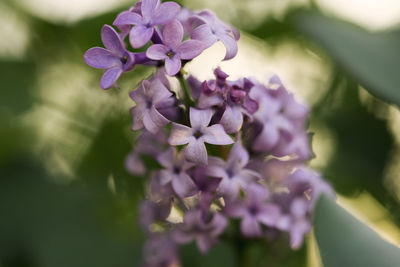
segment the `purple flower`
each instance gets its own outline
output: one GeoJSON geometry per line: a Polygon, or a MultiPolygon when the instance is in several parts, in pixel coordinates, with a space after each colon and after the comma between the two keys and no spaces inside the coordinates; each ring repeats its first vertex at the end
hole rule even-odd
{"type": "Polygon", "coordinates": [[[205,213],[207,213],[214,198],[215,193],[221,181],[221,178],[217,177],[208,177],[207,172],[207,167],[203,166],[200,166],[195,169],[193,176],[193,180],[197,188],[200,193],[199,205],[201,210],[205,213]]]}
{"type": "Polygon", "coordinates": [[[184,31],[182,24],[177,20],[173,20],[164,27],[162,34],[162,39],[164,44],[155,44],[149,47],[146,53],[147,57],[148,57],[154,60],[165,60],[165,65],[166,71],[168,75],[172,76],[178,73],[181,68],[181,60],[188,60],[192,59],[200,54],[204,49],[204,45],[201,41],[193,40],[189,40],[182,42],[184,31]]]}
{"type": "Polygon", "coordinates": [[[136,102],[136,106],[131,109],[131,113],[133,118],[133,123],[132,130],[138,130],[144,127],[151,133],[156,133],[169,122],[157,109],[157,107],[162,106],[169,98],[172,94],[162,83],[159,79],[155,79],[150,82],[146,80],[144,80],[139,88],[135,90],[130,93],[131,98],[136,102]]]}
{"type": "Polygon", "coordinates": [[[206,253],[210,248],[213,245],[217,242],[217,238],[225,229],[227,225],[227,220],[224,216],[219,213],[214,214],[211,220],[207,220],[205,219],[201,210],[190,210],[185,214],[183,224],[181,224],[173,234],[174,240],[178,243],[187,243],[195,239],[199,249],[202,253],[206,253]]]}
{"type": "Polygon", "coordinates": [[[279,209],[276,205],[266,202],[268,198],[268,193],[266,190],[266,188],[259,184],[253,183],[246,188],[246,197],[244,201],[227,202],[225,209],[225,211],[228,215],[233,217],[242,218],[241,225],[241,231],[245,236],[250,237],[261,237],[262,231],[260,223],[270,227],[274,227],[278,219],[280,214],[279,209]]]}
{"type": "Polygon", "coordinates": [[[149,240],[146,243],[144,249],[144,267],[169,267],[180,266],[178,257],[178,253],[176,245],[170,236],[166,234],[156,234],[151,236],[149,240]]]}
{"type": "Polygon", "coordinates": [[[159,25],[163,25],[169,22],[177,16],[180,10],[180,6],[173,2],[167,2],[160,4],[160,0],[142,0],[141,5],[141,15],[137,13],[129,11],[126,11],[120,14],[116,19],[113,24],[117,26],[126,25],[136,25],[131,29],[129,39],[132,47],[137,48],[141,47],[147,43],[152,37],[156,29],[155,26],[159,25]]]}
{"type": "Polygon", "coordinates": [[[166,151],[157,157],[158,162],[165,168],[159,172],[159,176],[161,184],[164,185],[171,182],[173,189],[178,196],[182,198],[187,197],[196,193],[196,187],[190,176],[186,173],[188,169],[194,166],[194,164],[186,161],[182,154],[177,152],[175,148],[171,148],[166,151]]]}
{"type": "Polygon", "coordinates": [[[192,39],[200,40],[205,43],[207,47],[209,47],[219,40],[223,43],[226,49],[226,54],[224,60],[229,60],[236,56],[238,51],[238,47],[236,42],[240,37],[238,31],[232,27],[227,25],[218,19],[215,14],[207,10],[199,13],[195,17],[203,23],[203,24],[194,29],[191,35],[192,39]]]}
{"type": "Polygon", "coordinates": [[[260,175],[256,172],[245,168],[249,160],[249,155],[245,148],[244,148],[239,139],[232,148],[229,155],[227,162],[224,162],[221,158],[211,157],[209,159],[209,165],[207,168],[207,175],[214,177],[220,177],[222,180],[219,186],[218,191],[221,195],[230,199],[237,198],[239,193],[239,189],[245,187],[252,182],[260,178],[260,175]]]}
{"type": "Polygon", "coordinates": [[[110,26],[104,25],[102,29],[101,34],[102,41],[106,49],[99,47],[95,47],[90,49],[85,53],[84,58],[87,64],[92,67],[106,70],[101,80],[100,84],[103,89],[108,89],[115,85],[116,82],[123,72],[129,71],[134,68],[135,64],[135,54],[127,51],[117,32],[110,26]]]}
{"type": "Polygon", "coordinates": [[[173,123],[173,128],[169,140],[169,144],[175,146],[189,144],[184,148],[185,157],[189,160],[199,164],[206,165],[208,161],[207,158],[207,151],[204,143],[207,143],[217,145],[226,145],[234,143],[232,139],[229,135],[226,134],[221,124],[216,124],[208,126],[211,120],[212,114],[212,109],[201,110],[190,108],[190,118],[191,128],[184,125],[173,123]]]}

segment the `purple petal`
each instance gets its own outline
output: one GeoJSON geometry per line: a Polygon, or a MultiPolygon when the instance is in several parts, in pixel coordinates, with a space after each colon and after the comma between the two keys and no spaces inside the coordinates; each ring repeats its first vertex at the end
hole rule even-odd
{"type": "Polygon", "coordinates": [[[169,47],[170,49],[175,50],[180,44],[182,40],[184,34],[184,30],[182,24],[177,20],[175,19],[173,20],[167,24],[165,26],[162,33],[163,37],[163,41],[165,45],[169,47]]]}
{"type": "Polygon", "coordinates": [[[150,132],[156,134],[163,127],[168,124],[169,120],[167,119],[157,111],[155,107],[153,106],[150,110],[150,111],[145,113],[143,119],[143,123],[146,129],[150,132]]]}
{"type": "Polygon", "coordinates": [[[297,198],[291,203],[290,210],[291,214],[296,218],[304,218],[308,210],[309,206],[306,200],[305,199],[297,198]]]}
{"type": "Polygon", "coordinates": [[[189,143],[193,135],[192,129],[184,125],[173,123],[172,122],[172,126],[173,126],[171,134],[168,140],[169,144],[173,146],[183,145],[189,143]]]}
{"type": "Polygon", "coordinates": [[[182,173],[174,178],[172,181],[172,186],[174,190],[179,197],[184,198],[195,194],[196,192],[196,187],[190,176],[184,173],[182,173]]]}
{"type": "Polygon", "coordinates": [[[136,175],[144,175],[146,170],[146,168],[142,161],[137,153],[131,153],[126,157],[125,162],[125,167],[129,173],[136,175]]]}
{"type": "Polygon", "coordinates": [[[210,221],[210,226],[214,229],[210,232],[212,236],[216,236],[220,235],[224,231],[226,227],[228,222],[226,218],[222,215],[219,213],[215,213],[211,222],[210,221]]]}
{"type": "Polygon", "coordinates": [[[207,152],[206,148],[204,144],[201,140],[197,140],[193,138],[189,143],[184,150],[185,156],[188,160],[199,164],[206,165],[207,165],[207,152]]]}
{"type": "Polygon", "coordinates": [[[245,167],[247,164],[249,160],[249,155],[247,151],[243,146],[240,139],[234,145],[231,150],[229,154],[228,160],[227,162],[228,166],[238,166],[240,169],[245,167]]]}
{"type": "Polygon", "coordinates": [[[238,197],[240,188],[239,181],[238,179],[230,179],[229,177],[225,177],[221,182],[219,187],[218,190],[219,194],[225,197],[226,198],[231,199],[229,200],[235,199],[238,197]]]}
{"type": "Polygon", "coordinates": [[[223,104],[224,101],[221,95],[217,93],[213,94],[209,96],[203,93],[201,93],[198,102],[198,107],[203,108],[209,108],[213,106],[218,106],[222,104],[223,104]]]}
{"type": "Polygon", "coordinates": [[[228,202],[225,207],[224,210],[225,213],[229,216],[234,218],[238,218],[243,217],[246,213],[246,208],[243,204],[243,203],[236,201],[232,202],[228,202]]]}
{"type": "Polygon", "coordinates": [[[216,36],[212,33],[210,26],[207,24],[203,24],[194,29],[191,35],[191,38],[195,40],[198,40],[204,43],[205,47],[207,48],[213,45],[218,40],[216,36]]]}
{"type": "Polygon", "coordinates": [[[284,215],[280,217],[276,223],[276,228],[283,231],[289,231],[291,224],[292,221],[291,220],[290,216],[286,215],[284,215]]]}
{"type": "Polygon", "coordinates": [[[113,21],[113,25],[117,26],[128,25],[135,25],[142,24],[142,18],[139,14],[129,11],[125,11],[118,15],[114,22],[113,21]]]}
{"type": "Polygon", "coordinates": [[[202,137],[204,141],[205,142],[210,144],[219,145],[228,145],[234,143],[234,142],[230,136],[226,134],[222,125],[218,124],[214,124],[206,129],[202,137]]]}
{"type": "Polygon", "coordinates": [[[211,247],[216,243],[216,240],[210,237],[205,234],[198,236],[196,240],[197,245],[199,249],[202,254],[206,254],[211,247]]]}
{"type": "Polygon", "coordinates": [[[261,185],[256,183],[251,183],[246,189],[246,198],[248,203],[261,203],[265,201],[267,199],[268,193],[265,187],[261,185]]]}
{"type": "Polygon", "coordinates": [[[141,103],[145,103],[147,99],[144,93],[144,88],[147,88],[149,83],[147,80],[143,80],[141,84],[137,89],[130,92],[130,96],[133,101],[135,101],[136,104],[141,103]]]}
{"type": "Polygon", "coordinates": [[[157,161],[165,168],[170,169],[173,167],[173,160],[175,156],[176,153],[175,148],[169,148],[168,150],[162,153],[157,157],[157,161]]]}
{"type": "Polygon", "coordinates": [[[167,57],[165,60],[165,66],[166,72],[169,76],[173,76],[177,74],[180,71],[181,67],[181,62],[180,58],[176,55],[171,58],[167,57]]]}
{"type": "Polygon", "coordinates": [[[195,235],[191,233],[187,233],[186,231],[183,231],[180,229],[175,230],[177,231],[173,231],[172,236],[173,240],[177,243],[179,244],[183,244],[187,243],[191,241],[195,238],[195,235]]]}
{"type": "Polygon", "coordinates": [[[228,133],[234,133],[238,132],[241,128],[243,123],[243,115],[239,107],[231,107],[227,105],[227,106],[223,115],[220,122],[224,127],[225,131],[228,133]]]}
{"type": "Polygon", "coordinates": [[[211,109],[201,110],[190,107],[190,119],[191,127],[194,128],[207,127],[211,120],[213,113],[211,109]]]}
{"type": "Polygon", "coordinates": [[[277,222],[280,216],[280,210],[276,205],[270,204],[265,204],[261,209],[260,213],[258,214],[257,215],[257,219],[262,223],[267,226],[274,227],[277,222]]]}
{"type": "Polygon", "coordinates": [[[143,123],[144,111],[145,110],[138,106],[136,106],[130,109],[133,120],[132,130],[138,130],[143,128],[144,127],[143,123]]]}
{"type": "Polygon", "coordinates": [[[176,175],[172,173],[173,172],[169,169],[164,169],[158,172],[158,178],[162,186],[164,186],[173,180],[176,175]]]}
{"type": "Polygon", "coordinates": [[[226,34],[223,34],[218,36],[219,38],[223,43],[226,49],[226,52],[224,60],[229,60],[236,56],[236,55],[238,51],[238,47],[236,41],[230,35],[226,34]]]}
{"type": "Polygon", "coordinates": [[[102,41],[105,47],[109,50],[113,52],[117,56],[121,56],[124,54],[125,50],[124,45],[120,39],[120,38],[118,34],[112,27],[108,25],[104,25],[102,29],[101,34],[102,41]]]}
{"type": "Polygon", "coordinates": [[[146,27],[141,25],[137,25],[132,28],[130,32],[129,41],[133,48],[139,48],[143,46],[150,40],[152,36],[154,31],[154,27],[146,27]]]}
{"type": "Polygon", "coordinates": [[[169,52],[169,48],[167,46],[159,44],[154,44],[147,49],[146,54],[147,57],[154,60],[162,60],[167,58],[168,57],[167,54],[169,52]]]}
{"type": "Polygon", "coordinates": [[[160,0],[142,0],[141,9],[141,10],[143,17],[147,19],[152,17],[154,13],[156,8],[159,6],[160,2],[160,0]]]}
{"type": "Polygon", "coordinates": [[[121,68],[117,67],[118,68],[113,68],[106,70],[101,79],[100,84],[103,89],[108,89],[115,85],[116,82],[123,72],[121,68]]]}
{"type": "Polygon", "coordinates": [[[166,2],[157,7],[153,15],[152,19],[151,21],[153,25],[159,25],[168,23],[170,21],[176,17],[177,17],[180,11],[180,7],[177,3],[171,2],[166,2]]]}
{"type": "Polygon", "coordinates": [[[267,151],[273,148],[277,143],[279,139],[279,131],[274,127],[267,127],[265,124],[264,127],[261,133],[257,136],[255,141],[252,147],[254,151],[267,151]]]}
{"type": "Polygon", "coordinates": [[[254,217],[250,216],[245,216],[241,222],[240,228],[241,227],[242,234],[248,237],[259,237],[262,235],[261,228],[258,222],[254,217]]]}
{"type": "Polygon", "coordinates": [[[310,230],[310,226],[311,227],[309,222],[305,220],[302,220],[295,223],[290,230],[290,239],[291,248],[293,249],[297,249],[301,246],[303,242],[304,234],[308,232],[310,230]]]}
{"type": "Polygon", "coordinates": [[[205,48],[204,44],[200,41],[194,40],[188,40],[179,45],[179,46],[176,51],[179,55],[181,59],[189,60],[194,58],[201,54],[205,48]]]}
{"type": "Polygon", "coordinates": [[[118,57],[117,57],[108,50],[105,49],[100,47],[96,47],[89,49],[84,55],[85,62],[90,66],[96,68],[102,69],[106,69],[114,67],[121,66],[121,62],[118,57]]]}
{"type": "MultiPolygon", "coordinates": [[[[209,165],[206,170],[206,172],[207,176],[220,178],[224,178],[228,176],[227,175],[225,169],[221,166],[212,165],[212,166],[209,165]]],[[[209,157],[209,162],[211,161],[216,157],[209,157]]]]}
{"type": "Polygon", "coordinates": [[[154,105],[155,105],[172,96],[172,94],[164,85],[159,79],[156,79],[151,82],[149,90],[149,94],[150,92],[152,96],[152,101],[154,105]]]}

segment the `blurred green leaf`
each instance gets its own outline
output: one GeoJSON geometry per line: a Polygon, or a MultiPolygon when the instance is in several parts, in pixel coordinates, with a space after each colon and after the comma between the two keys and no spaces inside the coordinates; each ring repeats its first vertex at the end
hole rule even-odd
{"type": "Polygon", "coordinates": [[[371,33],[355,25],[327,17],[317,12],[301,10],[293,13],[288,17],[289,21],[297,31],[319,44],[336,62],[340,66],[360,82],[360,84],[372,93],[390,103],[400,105],[400,77],[399,73],[400,67],[400,34],[397,32],[387,32],[371,33]]]}
{"type": "Polygon", "coordinates": [[[389,243],[383,240],[380,236],[367,226],[359,221],[343,209],[334,203],[334,201],[323,195],[319,201],[316,209],[315,218],[315,232],[321,256],[325,267],[336,267],[340,266],[347,267],[392,267],[399,266],[400,262],[400,249],[389,243]]]}

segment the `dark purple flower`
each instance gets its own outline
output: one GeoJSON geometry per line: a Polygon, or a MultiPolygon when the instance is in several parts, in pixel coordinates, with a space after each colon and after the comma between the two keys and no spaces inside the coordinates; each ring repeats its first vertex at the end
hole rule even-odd
{"type": "Polygon", "coordinates": [[[193,176],[193,180],[197,188],[197,189],[200,193],[199,205],[201,210],[206,214],[208,211],[212,202],[214,199],[215,193],[221,181],[221,178],[217,177],[209,177],[207,174],[207,167],[203,166],[200,166],[195,169],[193,176]]]}
{"type": "Polygon", "coordinates": [[[166,151],[157,157],[158,162],[166,169],[161,170],[158,175],[160,179],[161,185],[166,185],[167,183],[171,183],[173,189],[178,196],[182,198],[187,197],[196,193],[196,187],[194,183],[190,177],[187,173],[187,170],[194,166],[194,164],[186,161],[182,154],[177,152],[175,148],[171,148],[166,151]]]}
{"type": "Polygon", "coordinates": [[[87,64],[92,67],[106,70],[101,80],[100,84],[103,89],[108,89],[115,85],[118,79],[122,73],[130,70],[134,68],[135,64],[135,54],[127,51],[117,32],[110,26],[104,25],[102,29],[101,34],[102,41],[106,49],[99,47],[95,47],[90,49],[85,53],[84,58],[87,64]]]}
{"type": "Polygon", "coordinates": [[[276,205],[267,202],[268,197],[268,193],[265,187],[259,184],[253,183],[246,188],[246,197],[243,202],[238,200],[233,202],[227,202],[225,209],[225,212],[230,216],[242,219],[240,227],[243,234],[248,237],[262,237],[262,231],[260,223],[270,227],[274,227],[280,215],[279,209],[276,205]]]}
{"type": "Polygon", "coordinates": [[[229,60],[236,56],[238,49],[237,43],[236,43],[240,36],[238,31],[232,27],[224,23],[217,18],[215,14],[208,10],[198,13],[195,17],[204,23],[194,29],[191,35],[192,39],[200,40],[206,44],[206,47],[209,47],[219,40],[223,43],[226,49],[226,54],[224,60],[229,60]]]}
{"type": "Polygon", "coordinates": [[[165,65],[166,71],[168,75],[172,76],[177,74],[181,68],[181,60],[188,60],[192,59],[200,54],[204,49],[204,45],[201,41],[193,40],[189,40],[182,42],[184,31],[182,24],[177,20],[173,20],[166,25],[165,24],[162,34],[162,38],[163,44],[155,44],[149,47],[146,53],[147,57],[148,57],[154,60],[165,60],[165,65]]]}
{"type": "Polygon", "coordinates": [[[207,168],[207,175],[214,177],[219,177],[222,179],[218,189],[218,192],[223,196],[230,199],[233,198],[237,198],[240,188],[245,188],[249,184],[260,178],[259,174],[252,170],[244,168],[248,163],[249,159],[249,155],[245,148],[242,145],[239,139],[232,148],[229,155],[228,159],[225,163],[222,159],[215,157],[209,157],[209,164],[207,168]]]}
{"type": "Polygon", "coordinates": [[[133,118],[133,123],[132,130],[138,130],[144,127],[149,131],[153,133],[158,133],[169,121],[156,109],[160,106],[163,106],[164,101],[169,101],[169,97],[173,94],[165,87],[159,79],[157,79],[150,81],[144,80],[139,88],[135,90],[130,93],[131,98],[136,102],[136,106],[131,109],[131,113],[133,118]]]}
{"type": "Polygon", "coordinates": [[[179,243],[187,243],[195,239],[198,247],[201,252],[205,254],[210,248],[213,245],[217,242],[217,238],[225,229],[227,225],[227,220],[224,216],[219,213],[215,213],[210,221],[209,218],[204,218],[203,213],[199,210],[190,210],[185,214],[183,223],[181,224],[173,234],[174,240],[179,243]]]}
{"type": "Polygon", "coordinates": [[[169,144],[175,146],[189,144],[184,148],[185,157],[189,160],[199,164],[206,165],[208,161],[207,158],[207,151],[204,143],[207,143],[217,145],[228,145],[233,143],[232,137],[228,136],[220,124],[209,125],[213,114],[211,109],[201,110],[190,108],[190,118],[191,128],[184,125],[173,123],[173,128],[169,140],[169,144]]]}
{"type": "Polygon", "coordinates": [[[117,26],[126,25],[135,25],[131,30],[129,39],[132,47],[137,48],[144,46],[152,37],[156,29],[155,26],[159,25],[163,25],[169,22],[177,16],[180,10],[180,6],[173,2],[167,2],[160,4],[160,0],[142,0],[141,5],[141,14],[129,11],[124,12],[119,15],[116,19],[113,24],[117,26]]]}

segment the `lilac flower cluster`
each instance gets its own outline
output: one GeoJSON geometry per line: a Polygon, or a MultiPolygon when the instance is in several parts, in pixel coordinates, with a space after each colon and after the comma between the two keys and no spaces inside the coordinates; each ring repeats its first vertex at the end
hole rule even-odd
{"type": "Polygon", "coordinates": [[[220,20],[210,11],[191,12],[172,2],[161,3],[157,0],[141,0],[127,11],[120,13],[113,24],[119,28],[119,34],[109,25],[102,28],[102,39],[106,49],[97,47],[88,50],[84,56],[87,63],[92,67],[106,69],[100,84],[105,90],[113,86],[122,73],[132,70],[138,63],[158,68],[152,77],[144,81],[129,95],[136,104],[131,110],[133,122],[132,129],[139,132],[133,150],[127,157],[125,162],[127,170],[136,176],[148,177],[148,195],[141,205],[141,224],[148,234],[149,240],[145,248],[145,266],[174,266],[180,262],[177,253],[178,245],[195,241],[200,251],[205,253],[224,236],[232,220],[240,220],[240,233],[247,238],[269,239],[271,231],[288,235],[292,249],[302,246],[304,235],[311,229],[311,217],[319,194],[333,195],[333,191],[320,175],[305,165],[313,157],[307,126],[308,108],[296,101],[277,76],[272,76],[267,86],[248,77],[233,81],[218,67],[214,72],[215,78],[203,82],[183,72],[183,65],[219,40],[226,46],[225,60],[233,58],[237,52],[238,31],[220,20]],[[131,48],[138,49],[150,43],[145,52],[129,52],[123,40],[128,36],[131,48]],[[171,79],[178,79],[180,87],[172,86],[171,79]],[[152,165],[146,163],[145,157],[155,159],[152,165]]]}
{"type": "Polygon", "coordinates": [[[91,48],[85,53],[84,58],[87,64],[95,68],[106,70],[100,82],[102,89],[108,89],[114,86],[117,87],[117,81],[123,73],[133,70],[136,65],[164,65],[166,73],[170,76],[177,75],[181,69],[182,65],[201,54],[206,49],[219,40],[226,46],[225,60],[233,58],[238,52],[237,41],[240,37],[237,30],[221,21],[210,11],[193,12],[182,8],[176,2],[166,2],[162,3],[158,0],[143,0],[137,2],[132,8],[119,14],[113,23],[120,31],[119,33],[108,25],[103,26],[101,33],[102,41],[105,48],[97,47],[91,48]],[[129,35],[129,43],[133,50],[129,51],[124,41],[129,35]]]}

